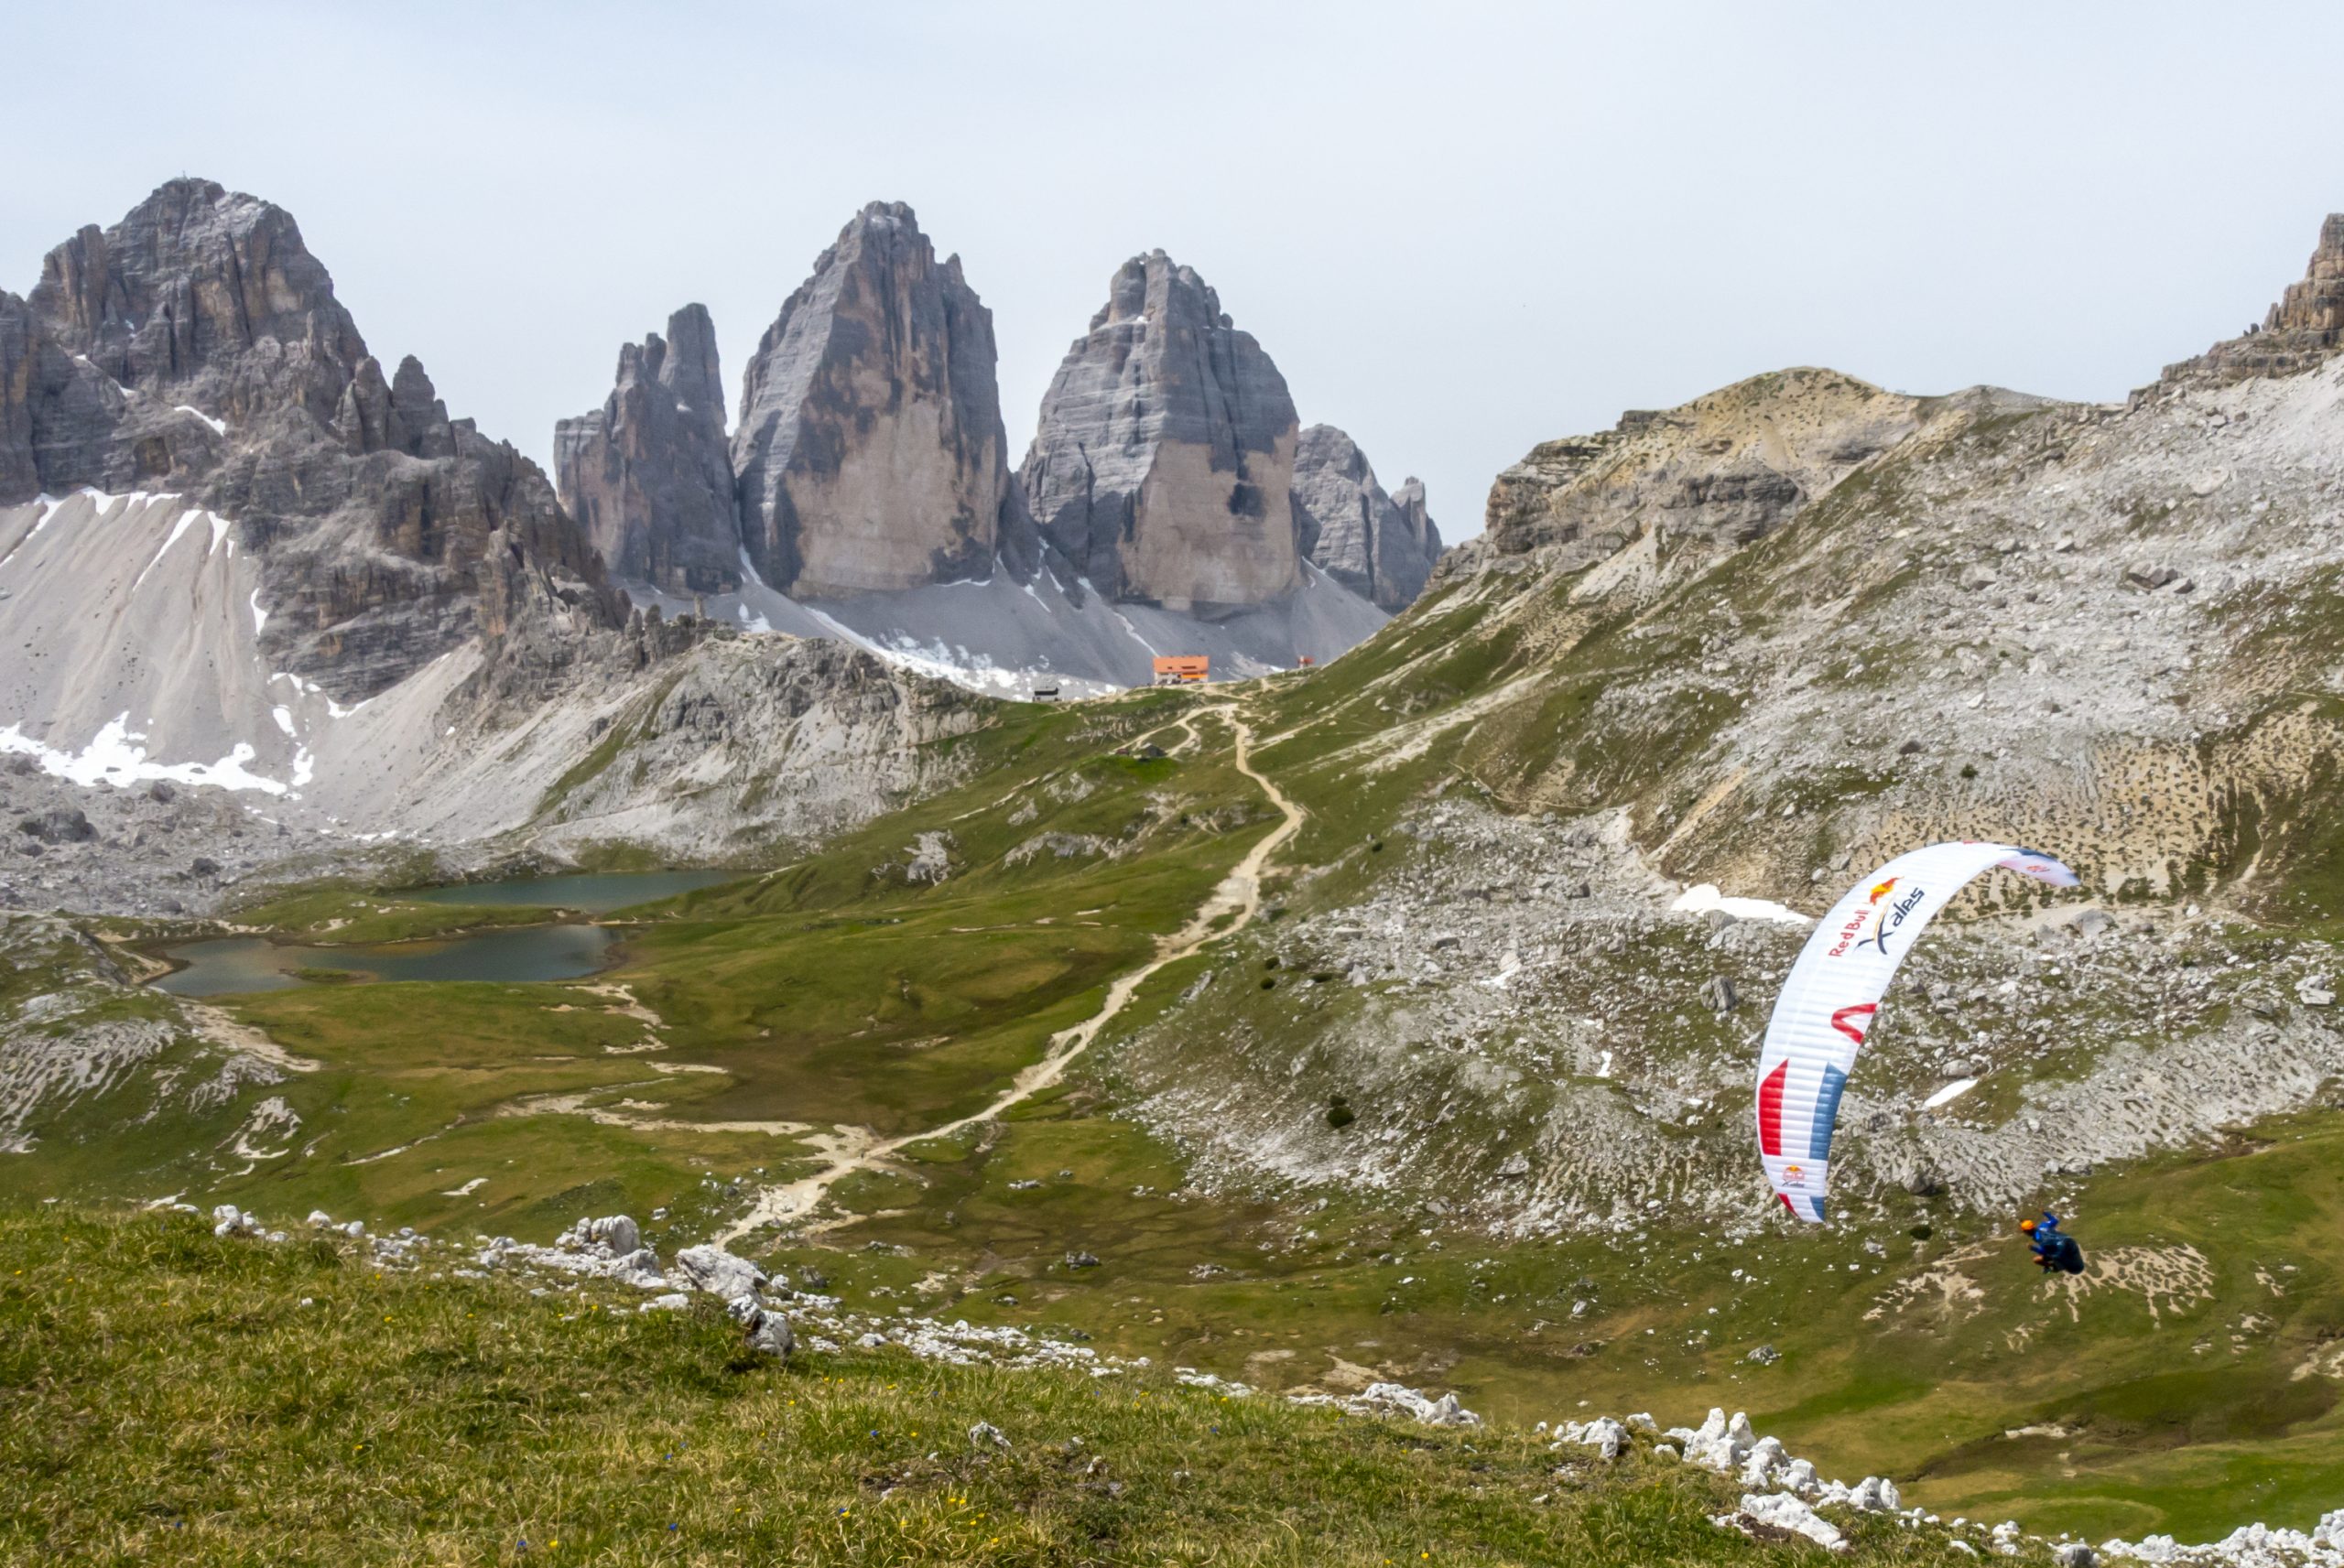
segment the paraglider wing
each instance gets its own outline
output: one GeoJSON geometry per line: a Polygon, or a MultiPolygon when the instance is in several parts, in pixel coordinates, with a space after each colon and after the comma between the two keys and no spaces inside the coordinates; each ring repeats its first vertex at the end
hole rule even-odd
{"type": "Polygon", "coordinates": [[[1897,857],[1855,885],[1815,927],[1783,986],[1768,1026],[1757,1070],[1756,1110],[1759,1147],[1768,1177],[1785,1206],[1805,1221],[1822,1220],[1833,1130],[1842,1089],[1876,1018],[1879,1003],[1897,968],[1931,919],[1979,874],[1999,866],[2063,888],[2078,885],[2075,874],[2055,859],[2017,846],[1954,841],[1934,845],[1897,857]]]}

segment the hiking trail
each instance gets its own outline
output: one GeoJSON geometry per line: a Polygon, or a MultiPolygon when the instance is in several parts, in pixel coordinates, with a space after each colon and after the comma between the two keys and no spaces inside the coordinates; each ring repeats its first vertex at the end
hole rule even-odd
{"type": "Polygon", "coordinates": [[[1252,923],[1261,908],[1261,873],[1267,861],[1297,833],[1307,815],[1272,780],[1251,765],[1253,731],[1233,704],[1200,709],[1194,717],[1226,716],[1234,738],[1234,764],[1282,814],[1283,822],[1247,852],[1178,930],[1157,939],[1157,952],[1149,961],[1113,980],[1100,1008],[1087,1019],[1052,1035],[1043,1057],[1024,1069],[984,1108],[942,1125],[885,1140],[873,1140],[862,1130],[841,1129],[830,1162],[808,1176],[759,1192],[745,1215],[715,1236],[718,1243],[729,1243],[765,1225],[789,1223],[808,1217],[836,1183],[855,1172],[878,1169],[908,1145],[954,1134],[993,1120],[1058,1083],[1154,974],[1191,956],[1220,936],[1233,935],[1252,923]],[[1225,930],[1215,925],[1234,914],[1225,930]]]}

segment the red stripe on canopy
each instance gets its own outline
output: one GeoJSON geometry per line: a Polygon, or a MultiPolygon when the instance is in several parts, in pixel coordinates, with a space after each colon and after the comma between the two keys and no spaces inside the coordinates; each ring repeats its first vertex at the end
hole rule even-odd
{"type": "Polygon", "coordinates": [[[1782,1152],[1783,1102],[1789,1062],[1785,1060],[1761,1084],[1758,1101],[1759,1130],[1763,1154],[1779,1156],[1782,1152]]]}

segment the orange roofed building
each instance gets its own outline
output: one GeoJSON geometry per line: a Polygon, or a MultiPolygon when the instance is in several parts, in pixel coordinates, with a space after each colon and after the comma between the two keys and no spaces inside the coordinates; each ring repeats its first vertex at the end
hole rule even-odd
{"type": "Polygon", "coordinates": [[[1156,657],[1153,662],[1154,684],[1159,687],[1203,683],[1209,677],[1210,655],[1174,655],[1156,657]]]}

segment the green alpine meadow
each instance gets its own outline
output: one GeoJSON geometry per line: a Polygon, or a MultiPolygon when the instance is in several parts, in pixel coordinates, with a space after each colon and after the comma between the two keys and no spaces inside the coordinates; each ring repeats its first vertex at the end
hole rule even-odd
{"type": "Polygon", "coordinates": [[[1708,1565],[1848,1563],[2344,1568],[2344,222],[2328,176],[2344,22],[2306,6],[2099,16],[1671,5],[998,7],[317,10],[125,4],[100,27],[51,5],[10,18],[21,149],[0,211],[0,1564],[1708,1565]]]}

